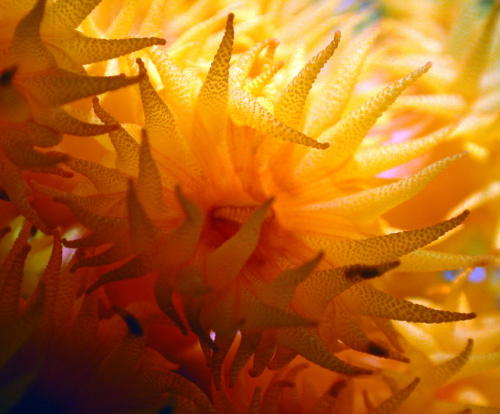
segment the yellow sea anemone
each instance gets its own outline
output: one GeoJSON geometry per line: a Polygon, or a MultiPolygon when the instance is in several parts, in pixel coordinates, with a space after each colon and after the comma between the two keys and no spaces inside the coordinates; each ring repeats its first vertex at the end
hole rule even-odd
{"type": "MultiPolygon", "coordinates": [[[[6,87],[18,94],[26,108],[24,118],[7,120],[15,125],[29,123],[62,132],[75,133],[48,123],[46,114],[62,113],[56,106],[134,83],[139,86],[93,99],[92,110],[86,104],[69,106],[84,113],[87,121],[101,120],[88,135],[109,131],[110,145],[101,137],[88,150],[63,139],[55,163],[77,173],[68,186],[61,181],[31,183],[37,197],[48,196],[70,208],[82,237],[61,242],[66,248],[77,249],[70,265],[71,277],[80,280],[88,298],[101,293],[111,303],[128,291],[125,305],[133,307],[142,291],[154,292],[156,304],[176,326],[166,328],[168,333],[178,330],[198,341],[190,349],[205,358],[209,371],[198,365],[199,378],[209,375],[204,386],[218,412],[288,412],[295,388],[289,387],[302,369],[293,361],[297,356],[329,370],[333,391],[316,401],[307,398],[299,410],[331,411],[338,403],[344,412],[393,412],[415,389],[433,393],[440,385],[405,377],[405,386],[396,386],[391,398],[380,374],[364,377],[376,371],[389,372],[392,366],[411,374],[426,364],[408,359],[404,338],[393,328],[391,320],[424,323],[454,322],[474,318],[476,314],[428,307],[389,294],[382,275],[389,272],[391,280],[416,272],[431,272],[497,264],[499,259],[487,254],[476,256],[421,249],[462,224],[469,212],[461,211],[449,219],[429,225],[402,231],[395,231],[387,224],[386,213],[418,194],[436,177],[468,155],[452,152],[408,176],[385,178],[379,174],[432,150],[450,134],[451,127],[439,124],[417,140],[383,145],[372,129],[399,127],[385,111],[432,66],[425,61],[383,87],[361,87],[369,77],[365,63],[378,33],[378,28],[363,29],[359,15],[349,13],[329,19],[303,41],[278,17],[291,15],[294,28],[320,21],[337,2],[328,1],[306,7],[299,2],[274,1],[271,5],[227,2],[189,6],[177,1],[164,10],[175,11],[171,29],[154,15],[162,8],[162,1],[134,2],[121,8],[110,3],[98,7],[80,30],[95,35],[164,34],[173,43],[86,68],[97,77],[85,76],[80,65],[118,56],[162,41],[156,38],[118,41],[86,39],[75,27],[100,1],[81,2],[81,8],[68,9],[66,0],[49,3],[38,1],[16,27],[13,37],[31,45],[26,57],[43,56],[51,63],[32,76],[36,87],[24,86],[17,72],[7,71],[6,87]],[[62,33],[54,19],[59,14],[70,17],[71,27],[62,33]],[[347,43],[336,29],[344,17],[347,21],[347,43]],[[277,402],[287,387],[294,389],[287,403],[277,402]],[[284,53],[274,34],[298,45],[286,45],[284,53]],[[329,61],[340,44],[340,62],[329,61]],[[375,396],[362,386],[364,379],[374,387],[375,396]],[[130,77],[108,76],[117,68],[130,77]],[[221,17],[227,15],[224,32],[219,34],[221,17]],[[48,98],[29,100],[26,96],[37,93],[48,98]],[[268,369],[279,371],[270,382],[268,369]],[[338,394],[341,403],[329,398],[338,394]],[[221,41],[213,53],[214,40],[221,41]],[[266,386],[260,403],[260,388],[266,386]]],[[[4,177],[2,185],[21,213],[43,230],[49,230],[24,196],[16,196],[4,177]]],[[[472,341],[461,356],[464,361],[471,351],[472,341]]],[[[54,251],[61,248],[55,233],[54,251]]],[[[1,293],[10,296],[7,283],[1,293]]]]}

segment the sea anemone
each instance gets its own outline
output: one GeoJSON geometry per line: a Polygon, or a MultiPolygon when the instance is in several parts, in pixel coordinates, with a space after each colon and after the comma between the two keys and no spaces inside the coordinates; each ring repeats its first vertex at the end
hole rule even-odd
{"type": "MultiPolygon", "coordinates": [[[[148,312],[165,323],[163,331],[154,333],[150,342],[171,359],[172,350],[161,346],[164,336],[186,334],[185,347],[204,359],[208,367],[180,358],[179,378],[167,363],[158,363],[167,383],[176,382],[176,386],[158,391],[174,401],[149,393],[144,401],[136,395],[147,389],[140,364],[129,369],[115,389],[104,394],[101,374],[110,378],[121,368],[118,359],[101,373],[96,362],[85,382],[101,396],[110,394],[108,411],[154,410],[167,403],[180,410],[231,412],[304,412],[392,412],[402,403],[404,412],[419,410],[417,394],[430,396],[468,360],[473,348],[471,339],[464,350],[450,349],[457,357],[441,364],[444,381],[431,381],[432,364],[424,362],[390,320],[429,324],[463,321],[477,316],[469,309],[463,313],[450,306],[427,306],[392,295],[394,282],[409,274],[496,265],[499,259],[487,252],[478,256],[422,249],[463,224],[468,210],[423,226],[412,226],[412,210],[407,211],[410,230],[398,230],[388,224],[387,213],[415,196],[453,164],[463,163],[467,154],[452,152],[410,174],[403,168],[388,178],[381,174],[439,147],[451,134],[454,126],[440,120],[417,139],[394,143],[386,142],[372,130],[408,129],[400,119],[401,109],[388,110],[405,90],[413,88],[432,66],[424,61],[384,86],[369,86],[372,61],[388,49],[371,54],[373,44],[384,44],[386,33],[363,20],[369,13],[349,13],[332,18],[302,42],[279,19],[288,12],[294,24],[317,22],[331,11],[332,1],[302,7],[296,2],[277,2],[271,6],[220,4],[191,7],[171,5],[171,30],[154,16],[163,2],[132,3],[120,10],[110,4],[99,6],[79,31],[74,30],[100,1],[81,1],[81,7],[70,8],[67,1],[36,1],[15,27],[7,56],[1,103],[16,97],[20,109],[5,109],[6,138],[2,184],[9,199],[28,220],[5,262],[6,275],[0,293],[16,307],[30,224],[53,235],[55,262],[62,249],[76,249],[66,268],[53,271],[78,284],[74,298],[95,307],[99,296],[128,324],[128,337],[144,337],[134,310],[146,301],[148,312]],[[58,152],[38,153],[49,165],[22,163],[20,128],[28,126],[56,137],[46,144],[58,152]],[[321,397],[315,392],[303,396],[303,403],[291,408],[300,394],[294,378],[305,377],[303,359],[331,372],[323,376],[322,388],[333,386],[321,397]],[[128,36],[130,31],[145,35],[163,33],[171,43],[87,67],[90,77],[81,66],[163,43],[160,38],[90,39],[84,33],[128,36]],[[53,225],[70,226],[52,215],[47,226],[43,202],[73,215],[71,226],[80,237],[60,239],[53,225]],[[30,186],[40,208],[29,205],[21,169],[60,174],[67,179],[31,181],[30,186]],[[109,134],[110,144],[99,138],[86,149],[61,139],[61,133],[77,135],[109,134]],[[93,99],[92,103],[75,103],[64,112],[59,105],[137,83],[135,87],[93,99]],[[277,33],[298,44],[283,46],[269,36],[277,33]],[[347,42],[333,29],[345,18],[347,42]],[[211,400],[183,377],[202,385],[211,400]],[[53,121],[58,119],[81,128],[77,131],[53,121]],[[193,54],[192,47],[205,41],[208,46],[193,54]],[[72,111],[83,115],[86,123],[68,115],[72,111]],[[108,76],[117,68],[129,76],[108,76]],[[20,68],[36,63],[24,77],[20,68]],[[219,23],[226,14],[224,32],[219,34],[219,23]],[[341,60],[329,62],[338,47],[341,60]],[[263,20],[270,22],[263,33],[258,30],[263,20]],[[203,22],[207,9],[216,15],[203,22]],[[181,33],[188,20],[193,27],[181,33]],[[399,370],[403,379],[389,374],[399,370]],[[126,389],[130,399],[119,397],[126,389]],[[214,39],[221,42],[213,53],[214,39]],[[254,19],[238,20],[238,14],[254,19]],[[244,40],[237,41],[240,27],[244,40]]],[[[62,327],[61,354],[84,355],[73,325],[62,327]]],[[[51,381],[67,374],[63,368],[50,379],[41,374],[39,383],[43,393],[54,399],[51,381]]],[[[10,354],[11,376],[24,352],[18,344],[10,354]]],[[[84,397],[67,394],[82,413],[90,412],[84,397]]],[[[43,275],[32,298],[44,297],[48,276],[43,275]]],[[[61,369],[64,357],[52,352],[49,358],[61,369]]],[[[142,361],[152,352],[143,347],[133,355],[142,361]]],[[[32,305],[25,315],[45,313],[32,305]]],[[[33,343],[35,349],[47,347],[47,340],[33,343]]],[[[29,150],[41,145],[37,140],[29,142],[29,150]]],[[[106,323],[94,314],[94,326],[106,323]]],[[[8,323],[17,318],[10,311],[8,323]]]]}

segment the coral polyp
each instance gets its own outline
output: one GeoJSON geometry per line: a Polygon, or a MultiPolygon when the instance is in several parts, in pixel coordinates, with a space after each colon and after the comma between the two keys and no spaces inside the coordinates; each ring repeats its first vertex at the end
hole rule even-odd
{"type": "MultiPolygon", "coordinates": [[[[385,62],[376,60],[395,52],[386,38],[393,31],[401,46],[414,31],[402,29],[391,17],[373,25],[377,6],[331,15],[335,1],[304,5],[299,2],[225,2],[166,5],[159,1],[121,5],[97,1],[38,1],[9,6],[1,16],[9,29],[2,38],[0,180],[5,197],[26,220],[5,257],[0,280],[0,324],[6,332],[5,361],[0,373],[11,412],[32,410],[33,401],[50,401],[63,412],[135,412],[300,413],[412,413],[428,407],[438,413],[468,410],[461,400],[449,405],[434,402],[434,396],[455,398],[446,383],[463,368],[464,377],[482,370],[479,357],[499,359],[478,332],[491,324],[490,307],[470,307],[466,298],[474,296],[461,279],[450,288],[435,283],[436,272],[483,268],[490,272],[500,261],[493,249],[453,251],[449,248],[466,227],[469,210],[495,199],[495,195],[448,206],[451,213],[414,224],[410,208],[401,229],[391,222],[392,211],[400,212],[442,177],[476,159],[457,145],[457,119],[437,110],[416,135],[411,130],[418,121],[407,110],[430,111],[411,99],[433,79],[434,63],[423,54],[409,66],[397,65],[381,77],[385,62]],[[53,245],[45,272],[39,258],[28,288],[21,286],[30,243],[37,247],[37,237],[53,245]],[[398,284],[411,286],[420,275],[429,286],[427,299],[408,300],[398,293],[398,284]],[[301,40],[293,31],[302,25],[310,30],[301,40]],[[434,346],[426,348],[418,338],[426,336],[434,346]],[[171,11],[170,25],[157,17],[171,11]],[[47,235],[31,235],[33,225],[47,235]],[[442,343],[446,335],[454,339],[448,347],[442,343]],[[393,139],[396,133],[408,135],[406,139],[393,139]],[[449,301],[438,295],[450,290],[449,301]],[[14,377],[20,388],[7,384],[14,377]]],[[[480,99],[479,80],[488,60],[474,76],[463,71],[451,88],[467,102],[480,99]]],[[[492,7],[482,35],[490,40],[497,8],[492,7]]],[[[487,46],[475,53],[486,60],[487,46]]],[[[493,405],[485,396],[477,406],[493,405]]],[[[473,112],[459,113],[467,119],[473,112]]]]}

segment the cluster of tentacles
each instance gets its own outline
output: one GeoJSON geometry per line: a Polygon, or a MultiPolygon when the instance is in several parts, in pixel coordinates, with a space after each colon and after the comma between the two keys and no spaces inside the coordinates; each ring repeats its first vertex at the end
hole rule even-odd
{"type": "MultiPolygon", "coordinates": [[[[2,264],[0,297],[2,302],[0,325],[1,340],[0,379],[1,411],[14,413],[43,412],[103,413],[108,412],[154,412],[169,403],[192,410],[195,405],[202,412],[213,412],[213,408],[204,393],[192,383],[174,372],[176,365],[167,361],[156,351],[146,345],[145,325],[151,316],[146,305],[137,304],[129,309],[113,308],[102,311],[102,298],[97,294],[85,294],[85,278],[70,272],[63,263],[62,246],[59,235],[55,232],[51,256],[33,294],[24,301],[21,297],[23,267],[30,248],[29,240],[32,235],[32,224],[25,222],[2,264]]],[[[11,229],[5,228],[1,230],[3,237],[11,229]]]]}
{"type": "Polygon", "coordinates": [[[0,393],[7,396],[4,412],[23,412],[43,400],[56,400],[62,412],[154,412],[170,406],[181,412],[301,412],[392,413],[403,403],[402,413],[417,412],[433,399],[434,393],[468,362],[473,346],[470,338],[461,352],[440,363],[423,359],[393,326],[391,320],[432,324],[474,319],[472,311],[452,311],[426,306],[385,293],[382,274],[402,272],[428,272],[499,264],[494,255],[473,256],[422,249],[461,225],[468,215],[467,209],[433,225],[405,231],[390,231],[381,216],[414,196],[449,166],[464,157],[463,152],[440,159],[405,178],[385,180],[377,175],[438,147],[451,134],[453,127],[438,128],[415,140],[381,146],[367,138],[370,130],[400,95],[430,69],[429,63],[393,81],[360,102],[351,99],[378,31],[364,31],[342,50],[343,60],[326,80],[319,78],[340,43],[340,33],[295,72],[274,59],[279,43],[267,39],[234,53],[234,15],[228,14],[222,39],[205,77],[179,68],[161,48],[143,52],[140,58],[126,61],[132,76],[87,76],[83,65],[118,57],[164,41],[158,38],[92,39],[76,29],[100,1],[46,1],[22,2],[11,16],[25,13],[0,51],[2,59],[0,106],[0,182],[6,197],[27,220],[5,258],[0,271],[0,328],[1,332],[0,393]],[[183,375],[183,367],[176,366],[146,344],[148,323],[165,315],[171,323],[164,329],[189,337],[189,347],[198,347],[207,365],[195,381],[210,394],[210,398],[183,375]],[[32,295],[24,301],[20,294],[32,226],[53,236],[52,255],[32,295]],[[121,125],[95,95],[135,84],[142,104],[143,123],[131,128],[121,125]],[[29,194],[54,200],[69,210],[80,227],[81,238],[61,240],[60,231],[49,226],[30,202],[29,194]],[[113,164],[84,159],[64,151],[62,135],[91,136],[108,133],[114,153],[113,164]],[[331,387],[317,400],[297,409],[300,389],[294,383],[306,365],[295,362],[300,358],[332,372],[331,387]],[[154,302],[142,303],[139,297],[119,308],[112,299],[128,283],[142,280],[141,294],[154,296],[154,302]],[[26,183],[26,173],[54,174],[73,180],[69,185],[39,175],[26,183]],[[356,379],[380,384],[358,393],[356,379]],[[85,105],[61,106],[93,96],[91,112],[85,105]],[[243,397],[250,377],[256,377],[251,396],[243,397]],[[387,366],[407,373],[394,379],[387,366]],[[324,94],[313,88],[318,78],[324,94]],[[62,250],[72,257],[64,264],[62,250]]]}
{"type": "Polygon", "coordinates": [[[60,175],[66,177],[72,174],[58,165],[66,159],[66,154],[45,150],[60,144],[63,134],[82,136],[94,136],[115,130],[117,125],[89,124],[69,114],[62,106],[77,100],[120,88],[138,82],[138,77],[127,78],[123,76],[89,77],[85,73],[83,65],[119,56],[155,44],[163,44],[164,40],[156,38],[110,40],[89,38],[75,30],[99,2],[94,1],[80,2],[77,8],[72,1],[59,1],[46,7],[46,1],[26,2],[11,2],[2,7],[2,23],[7,26],[6,36],[11,18],[18,18],[20,14],[27,13],[16,25],[11,38],[4,39],[0,45],[1,106],[0,179],[4,192],[22,214],[43,231],[49,233],[50,229],[33,209],[28,200],[28,189],[23,182],[22,171],[29,171],[60,175]]]}
{"type": "MultiPolygon", "coordinates": [[[[372,62],[372,69],[381,76],[392,79],[411,69],[418,62],[424,59],[432,59],[434,69],[417,84],[415,90],[399,99],[390,110],[393,123],[386,131],[404,129],[409,136],[452,126],[452,130],[444,140],[447,151],[467,150],[469,155],[462,168],[452,167],[454,180],[461,176],[461,184],[447,202],[438,199],[433,204],[433,211],[441,211],[451,217],[466,208],[479,212],[469,219],[477,226],[483,227],[482,236],[474,242],[479,249],[499,248],[498,225],[486,226],[485,218],[494,223],[498,223],[497,205],[500,193],[498,164],[500,159],[498,132],[499,113],[498,92],[498,33],[497,24],[500,7],[496,1],[468,1],[437,5],[426,2],[407,8],[407,14],[401,18],[396,18],[398,6],[388,1],[386,7],[387,18],[382,20],[381,39],[372,62]],[[433,14],[428,25],[422,25],[420,20],[423,13],[433,14]],[[471,171],[469,175],[463,175],[462,171],[471,171]]],[[[433,191],[440,191],[450,185],[451,180],[443,178],[433,184],[433,191]]],[[[437,147],[426,155],[428,159],[440,159],[445,152],[442,147],[437,147]]],[[[433,196],[430,191],[414,198],[412,203],[420,205],[433,196]]],[[[427,216],[432,213],[428,210],[421,213],[427,216]]]]}

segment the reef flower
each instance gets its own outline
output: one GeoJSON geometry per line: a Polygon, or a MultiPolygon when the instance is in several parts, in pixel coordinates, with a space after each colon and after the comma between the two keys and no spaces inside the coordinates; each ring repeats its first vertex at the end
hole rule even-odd
{"type": "MultiPolygon", "coordinates": [[[[292,360],[302,358],[330,371],[333,388],[314,404],[308,398],[298,411],[324,412],[341,407],[344,412],[393,412],[413,391],[433,393],[441,383],[427,384],[424,364],[416,360],[416,372],[424,372],[393,388],[393,394],[358,392],[352,402],[365,395],[363,407],[345,400],[347,392],[356,393],[358,377],[377,383],[383,376],[369,374],[395,366],[411,374],[414,364],[409,348],[390,320],[433,324],[471,319],[476,314],[428,307],[389,294],[380,276],[389,272],[393,280],[407,273],[455,269],[498,263],[491,255],[474,256],[422,249],[462,224],[469,212],[461,211],[445,221],[397,232],[386,223],[385,214],[421,192],[433,179],[467,155],[453,152],[409,176],[384,178],[379,174],[433,149],[449,135],[451,127],[432,130],[418,140],[380,145],[380,140],[368,135],[374,126],[382,124],[388,107],[432,67],[426,62],[366,96],[355,88],[365,76],[365,62],[379,30],[362,30],[344,45],[339,31],[319,30],[315,36],[331,37],[319,47],[301,48],[313,57],[305,59],[289,51],[281,56],[278,41],[271,38],[236,40],[245,23],[229,13],[222,36],[213,35],[221,16],[197,25],[166,47],[159,47],[88,68],[108,75],[116,66],[131,77],[75,75],[81,65],[118,56],[162,41],[155,38],[118,41],[99,39],[90,40],[74,29],[99,1],[82,2],[82,8],[68,9],[68,2],[60,0],[47,6],[39,0],[14,29],[14,38],[31,45],[26,55],[32,60],[36,51],[52,62],[33,78],[44,77],[40,94],[72,96],[48,102],[38,99],[31,104],[22,86],[23,77],[5,83],[27,108],[22,119],[7,120],[14,125],[29,123],[65,133],[76,133],[46,122],[48,114],[62,113],[59,105],[137,82],[138,86],[94,100],[86,121],[98,118],[102,124],[73,123],[93,129],[88,135],[109,132],[106,157],[81,152],[62,142],[55,163],[76,173],[71,186],[32,182],[37,195],[49,196],[70,209],[79,225],[87,229],[79,239],[62,239],[64,247],[76,250],[68,270],[86,292],[83,304],[100,294],[107,299],[129,326],[129,334],[140,331],[132,309],[146,297],[155,314],[167,316],[172,323],[162,335],[179,331],[195,339],[188,345],[206,360],[209,369],[198,367],[200,377],[209,376],[205,388],[217,412],[287,412],[294,394],[287,393],[302,368],[292,360]],[[202,59],[189,60],[186,50],[206,38],[223,37],[208,68],[202,59]],[[47,35],[58,28],[57,15],[73,16],[65,34],[47,35]],[[340,44],[341,62],[329,62],[340,44]],[[100,82],[101,88],[83,88],[88,82],[100,82]],[[278,370],[277,376],[269,382],[269,370],[278,370]],[[56,82],[78,76],[78,82],[56,82]],[[268,382],[261,400],[259,389],[268,382]],[[130,293],[130,285],[141,287],[130,293]]],[[[81,30],[97,33],[108,23],[111,32],[125,35],[139,20],[140,31],[156,34],[164,29],[149,11],[158,9],[163,2],[153,2],[145,7],[124,7],[116,20],[126,28],[112,22],[113,7],[98,8],[81,30]]],[[[31,207],[25,197],[14,197],[3,179],[4,188],[21,213],[43,230],[49,230],[31,207]]],[[[19,284],[19,268],[7,274],[1,293],[17,304],[17,297],[10,298],[10,279],[19,284]]],[[[165,392],[182,396],[180,408],[189,387],[181,380],[165,392]]],[[[458,358],[464,365],[472,350],[471,340],[458,358]]],[[[131,378],[125,384],[142,390],[146,385],[131,378]]],[[[277,6],[261,11],[269,18],[280,12],[277,6]]],[[[211,409],[211,403],[195,404],[188,409],[211,409]]],[[[120,367],[115,356],[115,366],[101,374],[110,376],[120,367]]],[[[291,7],[298,20],[309,12],[291,7]]],[[[74,341],[68,338],[61,347],[71,349],[74,341]]],[[[53,252],[61,248],[56,231],[53,252]]],[[[242,14],[253,9],[242,4],[242,14]]],[[[331,1],[321,5],[327,11],[331,1]]],[[[170,373],[168,363],[161,370],[170,373]]]]}

